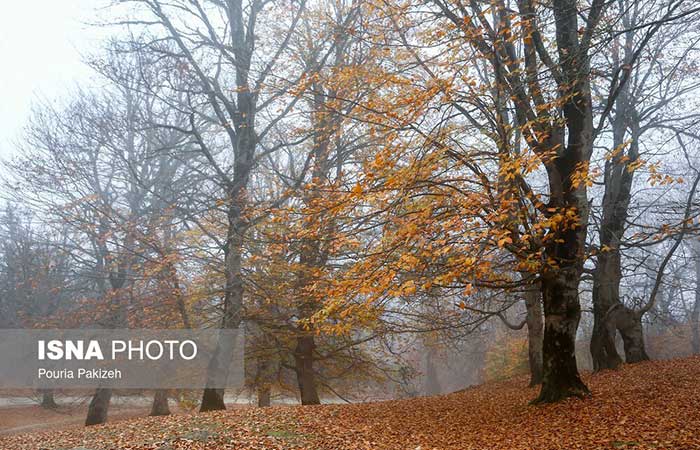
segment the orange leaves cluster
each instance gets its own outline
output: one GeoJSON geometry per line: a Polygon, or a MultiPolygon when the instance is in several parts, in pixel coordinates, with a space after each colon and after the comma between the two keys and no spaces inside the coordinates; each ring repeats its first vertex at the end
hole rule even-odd
{"type": "MultiPolygon", "coordinates": [[[[651,186],[661,185],[660,186],[675,184],[682,184],[684,181],[682,177],[675,177],[661,171],[659,163],[651,163],[647,165],[648,173],[649,171],[648,181],[651,186]]],[[[640,166],[645,163],[641,162],[640,166]]]]}

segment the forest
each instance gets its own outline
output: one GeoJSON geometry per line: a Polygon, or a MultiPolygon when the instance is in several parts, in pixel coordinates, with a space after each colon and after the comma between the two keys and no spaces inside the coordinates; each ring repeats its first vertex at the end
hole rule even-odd
{"type": "MultiPolygon", "coordinates": [[[[483,383],[494,383],[494,398],[512,390],[520,408],[569,413],[587,402],[615,401],[616,392],[599,379],[625,386],[627,373],[649,389],[675,363],[698,376],[700,339],[700,6],[695,0],[111,0],[94,13],[94,23],[107,37],[83,58],[92,75],[55,98],[36,98],[13,151],[0,167],[0,329],[203,330],[244,330],[243,380],[237,388],[122,390],[117,388],[14,390],[0,385],[0,397],[26,397],[42,408],[59,409],[71,402],[86,426],[106,423],[116,399],[137,396],[153,417],[226,410],[256,418],[279,405],[353,404],[447,394],[483,383]]],[[[302,444],[287,437],[288,448],[410,448],[407,443],[361,447],[302,444]]],[[[311,414],[357,414],[331,405],[311,414]]],[[[659,448],[696,448],[700,442],[696,439],[659,448]]],[[[240,441],[238,446],[201,448],[279,448],[240,441]]],[[[697,379],[684,385],[700,400],[697,379]]],[[[475,448],[522,448],[512,442],[475,448]]],[[[530,443],[531,448],[609,448],[589,446],[546,447],[530,443]]],[[[201,447],[109,447],[104,448],[197,448],[201,447]]]]}

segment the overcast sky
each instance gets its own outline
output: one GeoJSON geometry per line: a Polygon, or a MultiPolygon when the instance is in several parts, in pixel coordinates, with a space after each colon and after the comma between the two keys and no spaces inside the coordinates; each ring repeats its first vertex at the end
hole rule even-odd
{"type": "Polygon", "coordinates": [[[2,58],[0,73],[0,157],[5,158],[11,156],[14,146],[13,142],[17,139],[27,118],[31,103],[38,97],[53,99],[59,96],[75,83],[88,79],[89,70],[81,64],[81,54],[89,53],[98,46],[99,30],[86,24],[95,20],[95,7],[101,3],[96,0],[6,0],[0,15],[0,54],[2,58]]]}

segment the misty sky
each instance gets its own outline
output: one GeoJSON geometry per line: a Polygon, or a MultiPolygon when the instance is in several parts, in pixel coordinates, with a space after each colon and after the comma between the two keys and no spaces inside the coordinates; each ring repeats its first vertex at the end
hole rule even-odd
{"type": "Polygon", "coordinates": [[[39,97],[51,99],[59,96],[77,82],[88,79],[89,70],[81,64],[81,54],[88,53],[97,46],[98,30],[85,24],[95,19],[95,7],[102,3],[97,0],[8,0],[3,3],[3,9],[0,15],[0,54],[2,58],[2,68],[0,74],[0,157],[5,158],[12,154],[14,146],[13,141],[17,139],[27,118],[32,101],[39,97]]]}

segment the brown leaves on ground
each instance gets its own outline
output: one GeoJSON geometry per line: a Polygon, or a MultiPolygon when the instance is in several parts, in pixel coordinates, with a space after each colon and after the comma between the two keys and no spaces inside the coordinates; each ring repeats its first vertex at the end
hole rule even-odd
{"type": "Polygon", "coordinates": [[[524,388],[525,379],[488,384],[445,396],[365,404],[315,406],[311,407],[283,406],[264,409],[242,408],[224,412],[162,418],[146,418],[76,430],[18,435],[0,439],[1,450],[72,449],[102,450],[107,449],[172,450],[183,449],[461,449],[700,449],[700,356],[681,360],[643,363],[585,377],[594,394],[591,398],[580,400],[573,399],[555,405],[531,406],[528,401],[536,396],[536,388],[524,388]]]}

